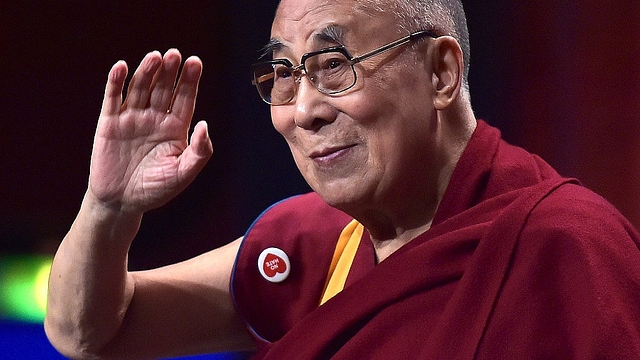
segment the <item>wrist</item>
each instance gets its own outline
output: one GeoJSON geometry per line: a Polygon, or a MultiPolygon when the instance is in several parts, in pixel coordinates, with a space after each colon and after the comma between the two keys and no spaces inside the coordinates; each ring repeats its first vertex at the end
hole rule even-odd
{"type": "Polygon", "coordinates": [[[140,226],[143,214],[143,212],[131,211],[126,210],[125,207],[114,204],[101,201],[87,191],[83,199],[79,214],[71,229],[76,229],[95,239],[101,239],[101,244],[113,244],[121,243],[127,248],[133,240],[140,226]],[[112,240],[104,242],[105,239],[112,240]]]}

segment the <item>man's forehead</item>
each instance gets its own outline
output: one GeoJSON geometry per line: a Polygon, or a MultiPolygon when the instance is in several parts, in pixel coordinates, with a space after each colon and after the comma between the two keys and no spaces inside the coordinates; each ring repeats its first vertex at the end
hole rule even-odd
{"type": "MultiPolygon", "coordinates": [[[[311,42],[314,47],[323,47],[329,45],[344,45],[347,31],[345,27],[337,24],[328,24],[328,25],[314,32],[311,37],[311,42]]],[[[277,37],[272,37],[267,45],[265,46],[263,55],[270,53],[286,52],[290,47],[286,42],[277,37]]]]}
{"type": "Polygon", "coordinates": [[[271,33],[271,43],[285,44],[303,41],[308,44],[320,45],[329,43],[347,45],[351,42],[361,40],[360,37],[368,37],[373,36],[368,29],[380,29],[388,25],[388,14],[378,13],[374,16],[369,12],[361,11],[361,1],[351,0],[282,0],[275,17],[271,33]]]}
{"type": "Polygon", "coordinates": [[[279,12],[282,10],[290,16],[300,15],[316,7],[343,5],[349,6],[357,10],[366,12],[371,11],[384,11],[390,8],[394,5],[396,0],[280,0],[277,10],[279,12]]]}
{"type": "Polygon", "coordinates": [[[329,24],[336,24],[343,27],[347,27],[345,20],[349,18],[353,8],[353,0],[335,0],[331,1],[323,0],[282,0],[274,18],[272,29],[272,36],[281,36],[304,35],[308,37],[314,32],[319,32],[329,24]]]}
{"type": "Polygon", "coordinates": [[[309,14],[322,9],[344,3],[345,0],[336,0],[332,1],[328,0],[281,0],[276,11],[275,19],[284,18],[294,21],[300,21],[309,14]]]}

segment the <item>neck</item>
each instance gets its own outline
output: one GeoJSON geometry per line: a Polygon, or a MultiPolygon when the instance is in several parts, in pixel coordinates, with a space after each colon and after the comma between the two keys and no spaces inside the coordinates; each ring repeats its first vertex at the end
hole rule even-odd
{"type": "Polygon", "coordinates": [[[416,176],[407,183],[396,186],[387,196],[371,206],[360,212],[348,212],[368,229],[379,261],[383,261],[394,252],[415,238],[427,231],[431,226],[439,205],[449,183],[452,174],[476,126],[475,118],[466,118],[464,125],[462,123],[440,122],[457,125],[450,127],[442,126],[440,136],[438,152],[442,155],[433,167],[426,165],[422,171],[417,171],[416,176]]]}
{"type": "Polygon", "coordinates": [[[415,195],[395,196],[391,195],[389,201],[382,202],[376,206],[372,206],[360,213],[350,212],[357,220],[365,226],[370,233],[378,261],[382,261],[394,252],[430,228],[444,189],[429,197],[425,194],[415,195]]]}
{"type": "Polygon", "coordinates": [[[377,261],[380,262],[384,260],[400,248],[428,230],[432,226],[430,221],[422,226],[411,229],[396,229],[396,234],[393,238],[385,239],[376,238],[372,233],[371,238],[375,252],[377,261]]]}

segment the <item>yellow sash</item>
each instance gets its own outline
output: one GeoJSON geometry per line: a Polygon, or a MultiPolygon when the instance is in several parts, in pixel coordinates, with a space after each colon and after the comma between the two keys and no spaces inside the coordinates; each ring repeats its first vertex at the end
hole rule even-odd
{"type": "Polygon", "coordinates": [[[355,220],[352,220],[343,230],[336,246],[328,274],[320,304],[321,305],[343,290],[347,278],[361,240],[365,227],[355,220]]]}

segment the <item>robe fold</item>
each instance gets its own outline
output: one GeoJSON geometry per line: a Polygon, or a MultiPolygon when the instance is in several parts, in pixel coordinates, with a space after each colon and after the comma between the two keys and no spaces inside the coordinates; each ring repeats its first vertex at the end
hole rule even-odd
{"type": "Polygon", "coordinates": [[[328,206],[314,193],[293,197],[272,206],[257,219],[245,235],[232,275],[231,290],[237,310],[255,336],[260,348],[258,359],[640,359],[640,236],[627,220],[610,204],[572,179],[563,178],[540,158],[503,141],[498,130],[480,121],[453,174],[430,229],[407,244],[377,265],[366,228],[350,269],[345,288],[324,304],[319,305],[338,238],[353,218],[328,206]],[[270,282],[260,272],[258,259],[264,250],[273,247],[281,249],[290,260],[288,277],[281,282],[270,282]]]}

